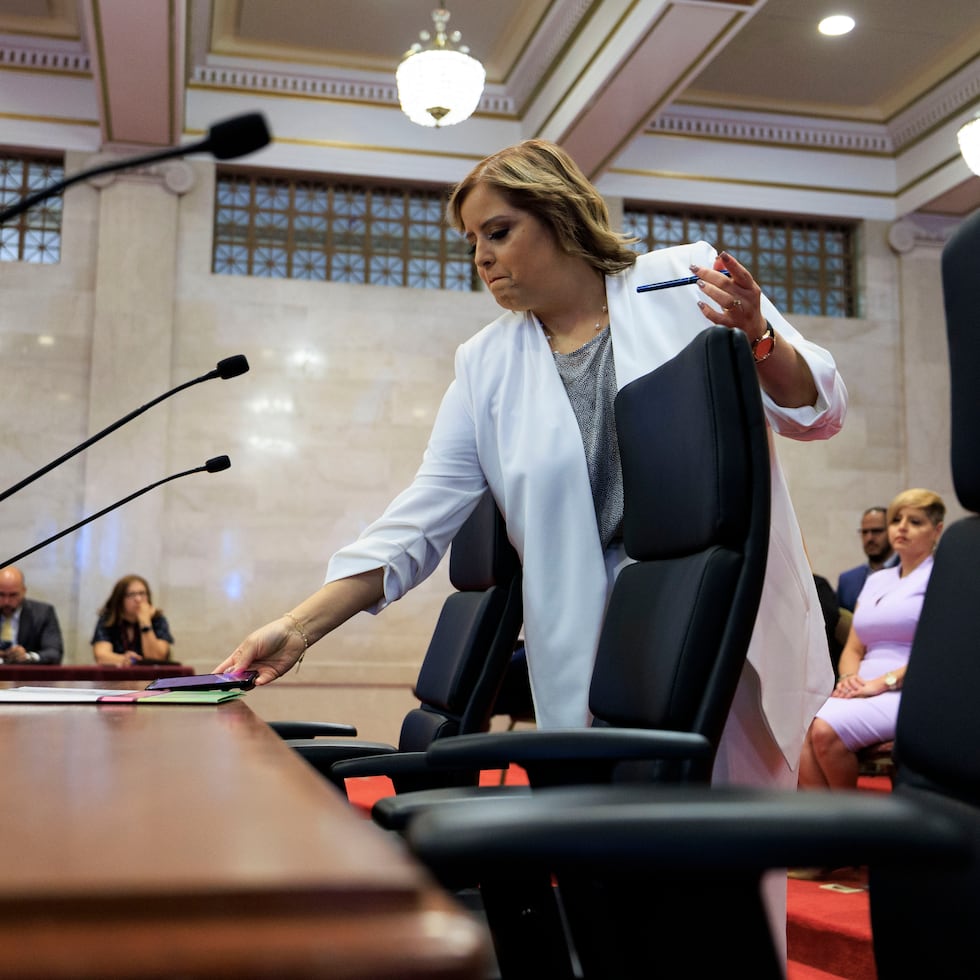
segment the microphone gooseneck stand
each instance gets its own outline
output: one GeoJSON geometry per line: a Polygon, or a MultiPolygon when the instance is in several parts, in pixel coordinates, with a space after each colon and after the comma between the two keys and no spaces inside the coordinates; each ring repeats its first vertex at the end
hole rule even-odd
{"type": "Polygon", "coordinates": [[[198,142],[154,151],[132,158],[111,161],[80,172],[30,194],[0,212],[0,225],[44,200],[61,192],[78,182],[108,173],[196,153],[209,152],[218,160],[232,159],[262,148],[270,141],[271,137],[264,118],[260,113],[250,113],[215,124],[211,127],[207,137],[198,142]]]}
{"type": "MultiPolygon", "coordinates": [[[[93,177],[189,154],[206,152],[221,160],[232,159],[259,150],[270,142],[271,137],[265,118],[261,113],[253,112],[230,118],[212,125],[206,137],[198,142],[154,151],[136,157],[111,161],[77,173],[26,196],[14,204],[0,211],[0,225],[75,184],[93,177]]],[[[247,372],[249,365],[244,355],[239,354],[220,360],[214,370],[174,388],[130,413],[1,493],[1,502],[163,400],[190,386],[214,378],[228,379],[247,372]]],[[[0,567],[13,563],[121,505],[168,481],[196,472],[218,472],[231,466],[227,455],[210,459],[202,466],[169,476],[146,487],[4,562],[0,567]]]]}
{"type": "Polygon", "coordinates": [[[212,473],[222,471],[229,468],[231,464],[228,455],[222,455],[208,460],[203,465],[174,474],[157,481],[141,489],[89,516],[70,527],[52,536],[24,551],[0,563],[0,568],[9,566],[40,549],[124,504],[169,481],[192,474],[205,471],[212,473]]]}
{"type": "Polygon", "coordinates": [[[193,385],[215,378],[227,379],[241,375],[249,370],[248,362],[244,355],[239,354],[221,360],[213,370],[197,378],[182,384],[161,395],[128,414],[67,452],[1,493],[0,498],[1,502],[112,432],[165,399],[193,385]]]}

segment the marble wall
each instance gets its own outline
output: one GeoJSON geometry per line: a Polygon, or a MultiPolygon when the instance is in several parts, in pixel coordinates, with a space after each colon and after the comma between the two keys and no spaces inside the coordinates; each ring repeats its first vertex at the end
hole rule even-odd
{"type": "MultiPolygon", "coordinates": [[[[488,295],[213,275],[209,270],[214,168],[208,163],[180,164],[178,172],[117,178],[102,189],[80,185],[66,195],[62,260],[54,266],[0,264],[4,483],[6,487],[169,388],[205,374],[224,356],[245,353],[252,369],[241,377],[198,384],[139,415],[134,421],[0,504],[0,544],[9,557],[154,481],[228,453],[231,470],[176,479],[21,561],[31,595],[56,603],[65,633],[68,662],[88,662],[95,615],[117,577],[132,571],[145,575],[174,628],[177,657],[203,671],[221,660],[250,629],[285,611],[321,583],[328,555],[355,535],[413,475],[442,394],[451,377],[454,348],[497,313],[488,295]]],[[[863,310],[859,319],[795,318],[803,332],[835,353],[852,398],[846,430],[828,443],[778,443],[814,567],[830,579],[862,557],[855,531],[861,509],[910,485],[932,486],[952,499],[948,469],[947,386],[937,245],[917,247],[898,257],[887,245],[885,225],[866,224],[862,230],[863,310]]],[[[249,696],[264,717],[301,717],[353,721],[367,737],[393,739],[447,583],[443,568],[428,583],[378,617],[360,615],[314,649],[295,678],[249,696]]],[[[85,162],[68,157],[70,171],[85,162]]]]}

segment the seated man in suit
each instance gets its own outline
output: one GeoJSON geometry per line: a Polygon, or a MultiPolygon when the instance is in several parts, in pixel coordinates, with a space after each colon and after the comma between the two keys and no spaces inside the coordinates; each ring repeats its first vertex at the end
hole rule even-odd
{"type": "Polygon", "coordinates": [[[50,604],[25,598],[26,588],[22,572],[17,567],[10,566],[0,570],[0,663],[28,663],[59,664],[63,656],[63,642],[59,623],[54,608],[50,604]]]}
{"type": "Polygon", "coordinates": [[[840,608],[853,612],[859,595],[869,574],[885,567],[889,567],[897,563],[897,556],[893,554],[888,538],[886,522],[886,509],[881,506],[872,506],[863,513],[859,532],[863,549],[867,557],[867,562],[841,573],[838,580],[837,597],[840,608]]]}

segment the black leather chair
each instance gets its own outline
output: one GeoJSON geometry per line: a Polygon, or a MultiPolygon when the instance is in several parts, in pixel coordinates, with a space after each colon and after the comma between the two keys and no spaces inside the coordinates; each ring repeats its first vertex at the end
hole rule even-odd
{"type": "Polygon", "coordinates": [[[288,743],[322,774],[343,789],[346,777],[382,775],[390,777],[397,792],[447,785],[476,785],[479,771],[431,771],[423,751],[438,739],[488,730],[493,704],[504,677],[523,620],[520,562],[506,535],[506,527],[491,495],[487,492],[451,543],[449,573],[455,591],[446,599],[424,657],[414,692],[421,703],[404,718],[397,745],[344,738],[291,738],[288,743]],[[343,760],[344,768],[334,765],[343,760]]]}
{"type": "MultiPolygon", "coordinates": [[[[901,798],[874,793],[794,793],[699,787],[619,785],[548,788],[523,797],[495,797],[478,806],[430,809],[419,814],[407,828],[407,844],[447,889],[462,889],[479,880],[503,980],[647,977],[719,977],[744,974],[756,980],[782,980],[784,973],[772,941],[760,891],[763,870],[797,864],[838,866],[869,863],[874,867],[925,868],[938,877],[963,858],[966,845],[962,831],[943,814],[901,798]],[[516,894],[533,896],[515,915],[499,916],[504,897],[516,894]],[[561,907],[547,899],[540,881],[556,882],[561,907]]],[[[976,977],[977,953],[963,950],[974,938],[968,928],[955,943],[957,954],[968,953],[958,967],[935,932],[910,912],[903,919],[906,931],[887,930],[897,959],[909,954],[917,964],[934,957],[929,968],[883,971],[879,962],[879,980],[914,977],[976,977]]],[[[933,891],[917,896],[913,908],[919,911],[937,896],[933,891]]],[[[957,924],[977,912],[975,891],[957,924]]],[[[872,912],[877,900],[872,883],[872,912]]]]}
{"type": "Polygon", "coordinates": [[[963,222],[943,250],[942,269],[951,383],[951,467],[956,496],[970,515],[948,526],[939,542],[904,684],[895,742],[894,795],[916,803],[923,813],[947,815],[971,837],[970,858],[957,870],[895,866],[870,868],[871,906],[876,959],[880,978],[907,976],[980,977],[980,954],[972,931],[980,920],[980,712],[977,707],[977,692],[980,688],[980,569],[980,321],[975,294],[980,274],[980,214],[979,210],[963,222]]]}
{"type": "MultiPolygon", "coordinates": [[[[709,327],[672,361],[624,388],[615,400],[625,496],[624,544],[634,562],[621,571],[612,591],[599,643],[590,694],[595,724],[589,729],[509,732],[463,737],[433,744],[426,755],[437,764],[497,769],[516,762],[528,771],[532,797],[546,786],[621,782],[706,784],[746,656],[760,598],[768,550],[771,478],[767,432],[754,362],[743,333],[709,327]]],[[[502,976],[571,976],[562,923],[563,909],[556,901],[548,869],[530,869],[516,877],[452,877],[453,886],[478,887],[492,933],[502,976]]],[[[495,797],[521,794],[513,787],[481,787],[468,793],[442,791],[401,795],[378,801],[372,814],[383,827],[404,832],[422,812],[441,812],[444,828],[451,828],[455,812],[478,811],[495,797]]]]}
{"type": "MultiPolygon", "coordinates": [[[[767,432],[753,359],[743,334],[718,327],[706,329],[674,359],[621,389],[615,403],[624,481],[624,545],[635,562],[622,570],[613,588],[600,637],[590,693],[590,706],[595,719],[593,728],[555,731],[513,731],[466,736],[432,745],[427,754],[434,765],[499,769],[515,763],[526,769],[532,787],[641,778],[663,781],[706,782],[742,669],[762,589],[768,546],[770,502],[770,471],[767,432]],[[663,518],[651,521],[652,509],[663,518]]],[[[381,799],[374,807],[375,820],[388,829],[401,830],[419,809],[446,802],[462,806],[465,794],[435,792],[381,799]]],[[[514,791],[482,787],[474,795],[514,791]]]]}
{"type": "MultiPolygon", "coordinates": [[[[417,853],[449,887],[474,878],[506,890],[534,871],[556,877],[569,931],[585,977],[660,975],[714,976],[738,970],[759,977],[782,977],[758,889],[765,870],[788,866],[868,865],[874,949],[879,980],[913,977],[973,978],[980,975],[980,959],[973,931],[980,918],[980,722],[976,693],[980,688],[980,573],[980,398],[980,322],[973,294],[980,264],[980,215],[978,211],[960,227],[943,252],[943,277],[952,382],[952,466],[957,497],[974,514],[950,526],[941,538],[905,678],[895,743],[895,789],[890,795],[849,792],[780,792],[637,786],[545,790],[523,799],[495,799],[482,807],[450,813],[433,808],[411,823],[407,838],[417,853]]],[[[567,963],[547,976],[572,976],[567,963]]]]}

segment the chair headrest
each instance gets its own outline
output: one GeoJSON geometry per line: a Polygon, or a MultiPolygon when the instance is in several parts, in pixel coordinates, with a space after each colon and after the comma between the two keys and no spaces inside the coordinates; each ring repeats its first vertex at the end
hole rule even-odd
{"type": "Polygon", "coordinates": [[[720,327],[710,327],[702,331],[683,351],[659,368],[623,387],[614,402],[624,481],[624,542],[628,555],[639,560],[670,558],[699,551],[710,545],[744,540],[747,523],[751,519],[754,482],[762,479],[758,446],[765,446],[765,422],[754,364],[745,334],[720,327]]]}
{"type": "Polygon", "coordinates": [[[504,521],[491,494],[487,491],[455,536],[451,544],[449,573],[452,584],[458,591],[481,591],[512,579],[520,567],[518,557],[507,537],[504,521]]]}
{"type": "Polygon", "coordinates": [[[951,465],[954,487],[962,507],[974,512],[980,512],[980,399],[977,394],[980,389],[980,315],[977,311],[976,284],[980,275],[980,209],[963,222],[945,245],[942,256],[942,278],[949,353],[951,392],[951,465]]]}

